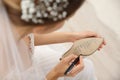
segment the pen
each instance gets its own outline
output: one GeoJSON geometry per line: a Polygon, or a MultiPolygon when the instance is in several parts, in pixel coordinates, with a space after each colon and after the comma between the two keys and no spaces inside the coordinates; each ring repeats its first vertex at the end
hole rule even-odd
{"type": "Polygon", "coordinates": [[[70,72],[73,68],[77,63],[78,63],[80,59],[80,54],[72,63],[67,69],[64,74],[65,75],[69,74],[67,73],[70,72]]]}

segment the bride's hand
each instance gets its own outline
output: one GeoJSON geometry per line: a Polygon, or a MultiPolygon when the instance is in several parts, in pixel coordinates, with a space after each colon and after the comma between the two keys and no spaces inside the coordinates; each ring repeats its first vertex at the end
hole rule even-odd
{"type": "MultiPolygon", "coordinates": [[[[81,39],[94,37],[97,38],[102,38],[100,35],[95,32],[91,31],[86,31],[82,32],[74,32],[73,34],[74,38],[73,42],[77,40],[80,40],[81,39]]],[[[104,40],[101,46],[100,46],[98,50],[100,50],[105,44],[106,46],[106,44],[105,40],[104,40]]]]}
{"type": "MultiPolygon", "coordinates": [[[[53,70],[52,70],[48,73],[47,78],[49,80],[57,80],[57,78],[65,76],[64,73],[69,66],[70,66],[70,64],[77,56],[72,54],[72,55],[69,56],[61,60],[58,65],[55,66],[53,70]]],[[[65,75],[67,76],[71,76],[72,77],[79,73],[84,67],[83,61],[81,56],[79,63],[71,70],[69,74],[65,75]]]]}

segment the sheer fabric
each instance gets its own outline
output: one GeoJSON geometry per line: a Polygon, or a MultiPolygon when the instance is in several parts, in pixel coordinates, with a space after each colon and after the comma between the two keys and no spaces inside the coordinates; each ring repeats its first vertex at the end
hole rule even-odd
{"type": "Polygon", "coordinates": [[[0,80],[45,80],[45,76],[43,70],[41,68],[43,67],[39,64],[40,65],[34,65],[34,63],[33,63],[30,55],[30,51],[28,47],[25,44],[23,40],[17,40],[17,36],[18,38],[19,34],[17,34],[11,24],[6,11],[4,6],[2,2],[2,0],[0,0],[0,80]]]}

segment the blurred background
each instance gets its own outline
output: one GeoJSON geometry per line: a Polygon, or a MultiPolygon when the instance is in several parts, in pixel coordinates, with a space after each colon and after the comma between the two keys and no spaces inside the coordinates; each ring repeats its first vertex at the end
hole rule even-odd
{"type": "MultiPolygon", "coordinates": [[[[120,0],[87,0],[84,4],[73,17],[68,21],[66,21],[66,23],[63,28],[57,31],[63,32],[61,31],[72,32],[78,32],[88,30],[94,31],[100,34],[106,39],[107,45],[107,46],[103,48],[100,52],[95,52],[98,54],[95,54],[89,57],[88,58],[92,60],[94,64],[97,78],[99,79],[97,80],[120,80],[120,74],[119,70],[120,64],[120,50],[119,46],[120,42],[120,0]]],[[[39,52],[38,54],[39,49],[46,46],[56,51],[60,51],[59,52],[61,55],[66,51],[72,46],[72,43],[61,43],[63,44],[58,44],[50,45],[40,46],[36,47],[36,55],[35,53],[36,58],[39,57],[39,52]]]]}

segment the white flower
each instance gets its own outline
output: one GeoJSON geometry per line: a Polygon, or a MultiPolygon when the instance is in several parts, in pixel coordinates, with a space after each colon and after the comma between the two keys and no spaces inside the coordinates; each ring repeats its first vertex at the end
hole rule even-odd
{"type": "Polygon", "coordinates": [[[53,21],[57,21],[62,19],[66,17],[67,15],[67,11],[64,11],[64,10],[69,4],[68,0],[38,0],[38,2],[36,5],[35,0],[22,0],[21,3],[22,14],[21,19],[27,22],[31,21],[35,23],[35,24],[40,23],[44,23],[45,21],[44,22],[43,18],[47,18],[53,20],[53,21]]]}

